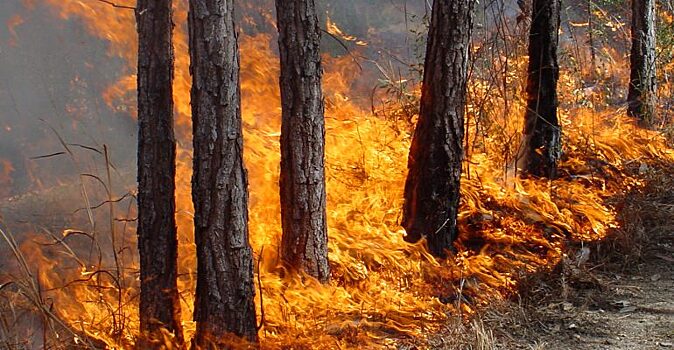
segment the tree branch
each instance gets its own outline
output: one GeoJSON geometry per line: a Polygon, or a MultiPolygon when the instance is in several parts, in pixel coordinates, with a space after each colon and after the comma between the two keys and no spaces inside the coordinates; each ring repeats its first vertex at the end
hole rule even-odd
{"type": "Polygon", "coordinates": [[[109,0],[96,0],[96,1],[107,4],[115,8],[127,9],[136,11],[136,8],[131,6],[121,5],[118,4],[109,0]]]}

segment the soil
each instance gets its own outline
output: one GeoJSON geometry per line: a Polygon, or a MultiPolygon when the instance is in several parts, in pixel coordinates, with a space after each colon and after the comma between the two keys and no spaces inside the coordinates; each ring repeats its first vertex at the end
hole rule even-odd
{"type": "MultiPolygon", "coordinates": [[[[648,251],[647,258],[629,269],[619,269],[571,270],[580,275],[570,278],[585,279],[589,283],[579,289],[568,291],[564,298],[564,286],[559,292],[562,297],[542,304],[538,307],[533,304],[527,305],[522,312],[525,316],[515,322],[494,329],[496,348],[505,349],[674,349],[674,233],[670,232],[669,236],[663,237],[648,251]]],[[[576,288],[569,286],[567,290],[576,288]]]]}

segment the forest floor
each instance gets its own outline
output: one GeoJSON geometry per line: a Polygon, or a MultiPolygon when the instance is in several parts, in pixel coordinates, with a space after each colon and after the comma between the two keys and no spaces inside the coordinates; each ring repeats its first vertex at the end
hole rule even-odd
{"type": "Polygon", "coordinates": [[[647,255],[642,261],[626,268],[604,268],[596,266],[585,269],[563,267],[562,282],[568,282],[567,286],[558,284],[552,289],[544,282],[538,282],[539,286],[527,300],[506,304],[481,316],[484,327],[493,334],[493,348],[500,349],[674,349],[674,233],[670,231],[668,235],[660,237],[648,248],[647,255]]]}
{"type": "Polygon", "coordinates": [[[465,349],[674,349],[674,165],[662,164],[644,177],[644,187],[624,195],[618,206],[622,224],[605,240],[571,248],[567,257],[551,271],[533,276],[521,282],[517,298],[482,312],[471,325],[470,340],[458,348],[465,349]],[[589,259],[577,259],[583,249],[591,254],[589,259]]]}

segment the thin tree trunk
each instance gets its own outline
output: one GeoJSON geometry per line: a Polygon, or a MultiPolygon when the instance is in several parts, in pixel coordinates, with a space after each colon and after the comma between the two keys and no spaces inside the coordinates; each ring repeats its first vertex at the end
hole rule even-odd
{"type": "Polygon", "coordinates": [[[628,99],[628,115],[639,118],[643,120],[649,120],[654,116],[655,110],[654,101],[656,89],[655,71],[656,66],[655,41],[655,0],[632,0],[632,19],[631,23],[632,43],[630,58],[631,69],[628,99]]]}
{"type": "Polygon", "coordinates": [[[321,81],[320,34],[314,0],[276,0],[279,37],[279,47],[281,63],[280,87],[282,104],[281,157],[280,191],[283,234],[282,239],[282,258],[286,264],[295,269],[302,270],[323,282],[329,280],[328,250],[327,245],[326,198],[324,162],[325,129],[324,124],[324,108],[321,81]]]}
{"type": "Polygon", "coordinates": [[[529,56],[528,75],[526,91],[527,95],[527,110],[525,114],[525,122],[522,145],[517,158],[517,166],[527,174],[539,177],[555,177],[557,164],[561,154],[561,129],[558,122],[557,113],[557,84],[559,73],[557,58],[558,34],[560,22],[561,0],[533,0],[532,19],[529,38],[529,56]]]}
{"type": "Polygon", "coordinates": [[[593,4],[593,0],[587,0],[588,25],[588,41],[591,57],[591,67],[592,77],[594,77],[596,69],[596,52],[594,40],[594,29],[593,8],[594,8],[593,4]]]}
{"type": "Polygon", "coordinates": [[[405,186],[405,197],[402,226],[407,230],[406,240],[413,242],[426,235],[430,251],[435,255],[443,256],[446,250],[451,248],[457,233],[457,215],[459,200],[459,190],[463,152],[462,143],[464,132],[464,115],[466,96],[466,84],[470,38],[472,27],[472,16],[473,0],[449,0],[445,1],[434,1],[426,54],[425,67],[419,118],[413,138],[408,163],[409,171],[405,186]]]}
{"type": "Polygon", "coordinates": [[[175,219],[175,141],[174,137],[172,84],[173,73],[172,22],[171,0],[138,0],[137,25],[139,37],[138,64],[138,121],[139,125],[138,144],[138,242],[140,257],[141,290],[140,297],[140,330],[151,339],[160,336],[158,329],[164,328],[174,333],[177,341],[182,343],[183,339],[180,312],[180,302],[177,284],[177,235],[175,219]]]}
{"type": "Polygon", "coordinates": [[[198,323],[194,344],[198,348],[230,348],[237,341],[232,335],[242,337],[251,342],[257,341],[256,319],[254,302],[253,259],[248,232],[248,202],[247,175],[243,162],[243,143],[240,105],[239,62],[237,35],[234,24],[233,0],[190,0],[188,21],[190,38],[191,71],[193,78],[191,97],[194,139],[194,169],[192,193],[195,210],[195,238],[197,249],[197,281],[194,319],[198,323]]]}

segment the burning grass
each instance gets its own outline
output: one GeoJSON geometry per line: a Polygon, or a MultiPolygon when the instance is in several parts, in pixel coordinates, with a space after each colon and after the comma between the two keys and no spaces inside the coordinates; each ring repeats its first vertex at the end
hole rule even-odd
{"type": "MultiPolygon", "coordinates": [[[[516,150],[524,107],[518,76],[526,62],[517,48],[494,58],[476,48],[476,61],[489,59],[508,76],[501,91],[483,70],[472,74],[467,146],[468,153],[462,183],[462,198],[456,255],[440,262],[429,255],[422,244],[405,244],[399,221],[413,115],[408,103],[392,114],[363,107],[353,100],[353,83],[361,74],[350,55],[341,58],[325,57],[326,127],[326,151],[330,262],[333,273],[331,283],[323,286],[307,276],[289,276],[279,266],[280,221],[278,200],[279,130],[278,62],[268,34],[242,35],[242,85],[246,159],[250,180],[250,235],[256,261],[258,318],[262,348],[375,348],[408,343],[423,347],[445,344],[433,336],[447,327],[452,317],[470,315],[478,308],[516,295],[522,276],[549,270],[564,258],[568,242],[598,242],[620,227],[619,208],[613,198],[643,186],[642,173],[628,170],[655,162],[674,162],[674,152],[659,132],[642,128],[624,116],[624,109],[569,103],[578,97],[579,81],[569,73],[563,75],[561,97],[569,104],[561,111],[565,149],[559,179],[551,181],[518,178],[508,167],[516,150]]],[[[78,224],[62,234],[21,232],[21,243],[6,235],[21,266],[2,278],[1,283],[15,281],[0,290],[5,299],[6,323],[21,319],[10,309],[20,307],[34,317],[36,327],[45,331],[30,344],[52,343],[57,348],[80,344],[92,347],[131,348],[138,334],[138,277],[134,230],[127,219],[135,217],[130,199],[120,195],[118,200],[106,189],[99,209],[85,210],[88,225],[78,224]]],[[[195,261],[192,229],[189,87],[184,3],[180,1],[176,10],[176,69],[175,92],[178,139],[177,212],[180,240],[180,284],[186,338],[193,335],[192,308],[195,280],[195,261]]],[[[95,2],[47,0],[62,18],[79,17],[92,34],[110,42],[109,54],[126,60],[129,74],[135,68],[135,32],[132,14],[95,2]]],[[[104,95],[110,105],[125,104],[133,111],[134,77],[130,74],[119,79],[104,95]]],[[[473,325],[476,348],[487,348],[491,335],[476,321],[473,325]]],[[[112,188],[110,179],[103,176],[81,187],[112,188]]],[[[414,99],[417,93],[412,83],[399,89],[399,96],[414,99]]],[[[22,335],[6,333],[3,339],[25,339],[22,335]]],[[[85,207],[97,208],[87,199],[85,207]]]]}
{"type": "Polygon", "coordinates": [[[671,301],[671,280],[666,277],[671,273],[673,230],[671,223],[673,198],[671,194],[673,163],[652,159],[645,163],[628,165],[623,169],[624,173],[640,180],[640,185],[607,199],[617,207],[619,225],[608,232],[606,238],[591,242],[569,242],[566,256],[549,270],[525,276],[519,283],[517,297],[509,301],[495,303],[477,313],[477,317],[484,322],[484,327],[494,332],[494,348],[530,349],[536,346],[543,348],[565,348],[573,346],[596,346],[626,349],[653,344],[667,347],[671,340],[671,301]]]}

